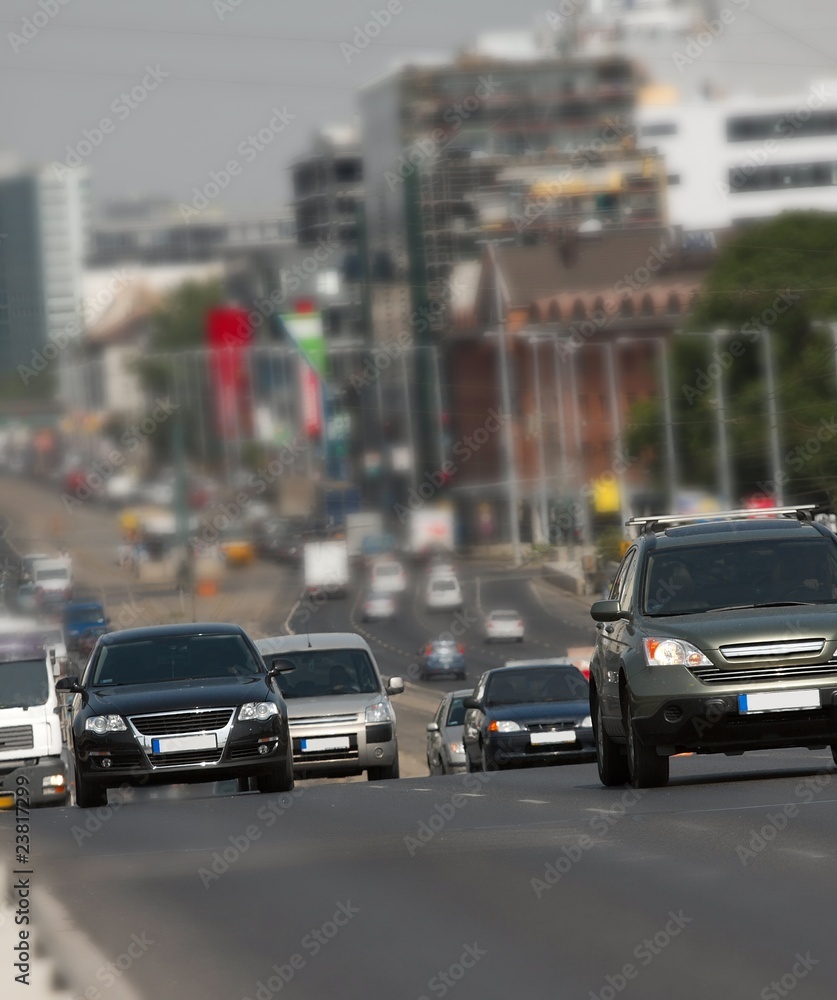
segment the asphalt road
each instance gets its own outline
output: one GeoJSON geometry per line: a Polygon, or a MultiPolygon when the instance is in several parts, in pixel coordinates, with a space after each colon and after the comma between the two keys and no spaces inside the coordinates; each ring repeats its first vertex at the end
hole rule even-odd
{"type": "MultiPolygon", "coordinates": [[[[471,680],[508,657],[560,655],[570,646],[590,644],[592,629],[583,603],[496,565],[462,565],[466,606],[461,617],[425,614],[416,581],[392,622],[362,625],[357,614],[360,585],[346,598],[306,610],[295,605],[300,581],[264,564],[244,573],[222,599],[263,634],[277,634],[286,625],[363,631],[386,674],[406,676],[409,691],[397,700],[399,740],[413,776],[390,782],[301,782],[292,796],[234,795],[208,785],[115,796],[103,810],[49,809],[32,815],[32,878],[39,942],[68,987],[61,997],[265,1000],[275,997],[405,999],[453,996],[453,1000],[523,996],[529,1000],[718,998],[833,998],[837,959],[832,943],[830,863],[837,808],[837,773],[829,753],[771,752],[732,758],[687,756],[673,759],[671,786],[654,790],[603,789],[591,764],[432,779],[421,775],[425,725],[442,691],[462,682],[417,680],[414,655],[420,643],[446,630],[462,629],[471,680]],[[479,627],[480,613],[493,607],[518,608],[528,624],[525,643],[487,647],[479,627]]],[[[15,996],[12,909],[0,911],[1,994],[15,996]]],[[[14,816],[0,813],[0,845],[7,864],[14,858],[14,816]]],[[[171,598],[134,595],[145,614],[177,614],[171,598]]],[[[101,569],[103,587],[126,586],[101,569]]],[[[95,557],[105,564],[105,544],[95,557]]]]}

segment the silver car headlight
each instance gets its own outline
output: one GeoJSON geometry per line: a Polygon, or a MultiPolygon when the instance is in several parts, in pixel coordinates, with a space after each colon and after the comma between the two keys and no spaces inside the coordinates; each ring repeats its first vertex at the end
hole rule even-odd
{"type": "Polygon", "coordinates": [[[91,732],[100,735],[110,732],[126,731],[127,727],[121,716],[117,715],[104,715],[87,718],[85,721],[85,731],[91,732]]]}
{"type": "Polygon", "coordinates": [[[592,719],[590,715],[586,715],[581,721],[576,728],[592,728],[592,719]]]}
{"type": "Polygon", "coordinates": [[[278,715],[278,706],[272,702],[261,702],[257,703],[247,703],[241,706],[238,717],[238,721],[265,721],[271,717],[278,715]]]}
{"type": "Polygon", "coordinates": [[[381,700],[366,708],[365,720],[367,724],[392,722],[392,714],[388,702],[381,700]]]}
{"type": "Polygon", "coordinates": [[[525,727],[513,720],[497,720],[491,722],[487,727],[489,732],[507,733],[525,731],[525,727]]]}
{"type": "Polygon", "coordinates": [[[682,640],[665,637],[646,637],[643,642],[647,665],[681,665],[689,667],[706,666],[712,666],[711,661],[698,649],[692,644],[682,640]]]}

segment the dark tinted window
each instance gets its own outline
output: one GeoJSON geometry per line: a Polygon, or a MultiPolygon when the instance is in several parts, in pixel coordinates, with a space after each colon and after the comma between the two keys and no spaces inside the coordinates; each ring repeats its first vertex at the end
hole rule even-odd
{"type": "Polygon", "coordinates": [[[247,678],[263,672],[263,668],[240,636],[232,635],[184,636],[149,639],[103,647],[96,661],[90,683],[98,685],[141,684],[196,679],[247,678]]]}
{"type": "Polygon", "coordinates": [[[574,666],[557,666],[553,668],[524,668],[505,671],[492,675],[489,680],[485,699],[487,706],[555,701],[567,701],[587,699],[589,694],[588,682],[574,666]]]}
{"type": "Polygon", "coordinates": [[[445,725],[448,726],[463,726],[465,713],[464,698],[452,698],[445,725]]]}
{"type": "Polygon", "coordinates": [[[645,575],[644,606],[646,613],[657,615],[694,613],[732,606],[780,603],[832,603],[837,601],[837,547],[830,539],[819,537],[810,539],[743,540],[658,551],[650,557],[645,575]]]}

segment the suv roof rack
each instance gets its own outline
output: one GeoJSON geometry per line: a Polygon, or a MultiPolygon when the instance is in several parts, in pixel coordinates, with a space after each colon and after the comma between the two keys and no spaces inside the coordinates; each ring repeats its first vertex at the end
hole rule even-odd
{"type": "Polygon", "coordinates": [[[820,504],[806,504],[802,505],[765,508],[748,508],[723,511],[713,511],[689,515],[660,515],[632,518],[625,522],[627,527],[636,527],[640,535],[655,530],[662,526],[672,526],[682,524],[757,518],[764,517],[794,517],[800,520],[812,521],[815,513],[825,510],[820,504]]]}

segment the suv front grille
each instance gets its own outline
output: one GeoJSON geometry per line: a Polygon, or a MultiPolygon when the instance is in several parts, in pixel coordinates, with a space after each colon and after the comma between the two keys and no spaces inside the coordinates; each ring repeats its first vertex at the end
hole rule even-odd
{"type": "Polygon", "coordinates": [[[825,640],[821,638],[807,638],[798,640],[783,640],[731,645],[720,647],[721,654],[728,660],[737,659],[753,659],[783,657],[810,654],[817,655],[821,653],[825,645],[825,640]]]}
{"type": "Polygon", "coordinates": [[[528,728],[530,732],[556,732],[575,728],[576,724],[574,720],[562,720],[554,722],[538,724],[529,724],[528,728]]]}
{"type": "Polygon", "coordinates": [[[691,668],[691,673],[704,684],[726,684],[759,683],[771,681],[812,679],[818,680],[824,677],[837,675],[837,663],[828,663],[824,664],[804,664],[792,666],[758,667],[728,670],[722,670],[714,666],[691,668]]]}
{"type": "Polygon", "coordinates": [[[291,729],[302,726],[333,725],[338,725],[353,724],[359,722],[359,717],[357,713],[350,714],[339,714],[319,716],[293,717],[289,718],[289,725],[291,729]]]}
{"type": "Polygon", "coordinates": [[[130,721],[140,734],[148,736],[160,736],[177,735],[222,729],[226,727],[231,720],[233,708],[203,710],[131,717],[130,721]]]}

